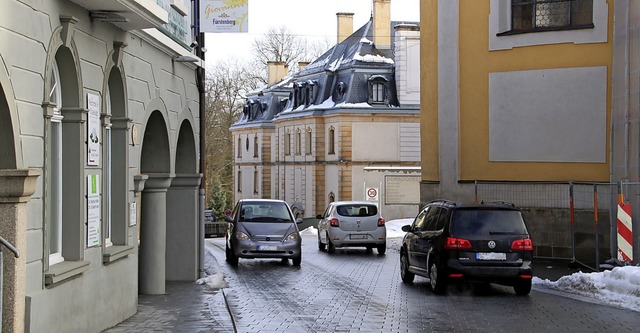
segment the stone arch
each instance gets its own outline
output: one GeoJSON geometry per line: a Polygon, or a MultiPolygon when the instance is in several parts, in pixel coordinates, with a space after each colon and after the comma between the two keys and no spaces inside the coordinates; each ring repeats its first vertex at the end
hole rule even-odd
{"type": "Polygon", "coordinates": [[[140,163],[140,172],[148,177],[145,183],[141,198],[140,237],[139,262],[139,293],[144,294],[165,294],[165,288],[167,245],[167,191],[170,186],[174,176],[171,172],[171,159],[169,135],[170,131],[167,122],[167,112],[164,103],[159,99],[153,99],[147,107],[148,113],[144,127],[140,163]]]}
{"type": "Polygon", "coordinates": [[[84,234],[76,232],[82,229],[83,217],[81,211],[85,196],[84,178],[80,170],[85,164],[86,148],[82,149],[82,142],[86,141],[84,124],[86,117],[82,87],[82,77],[78,52],[71,32],[74,23],[70,20],[61,21],[62,25],[55,29],[49,43],[44,71],[43,110],[45,118],[44,179],[45,193],[50,193],[44,199],[45,235],[45,253],[50,254],[45,265],[49,266],[63,260],[75,261],[82,260],[84,255],[82,248],[84,241],[84,234]],[[53,70],[56,65],[60,74],[58,83],[61,93],[61,98],[56,105],[51,98],[53,70]],[[52,254],[61,255],[54,262],[50,262],[52,254]],[[55,109],[59,109],[58,120],[54,123],[55,109]],[[62,161],[56,164],[52,161],[62,161]],[[57,231],[58,235],[53,235],[57,231]]]}
{"type": "Polygon", "coordinates": [[[199,277],[200,267],[200,250],[204,246],[200,228],[199,199],[199,188],[201,177],[198,173],[197,150],[192,113],[186,108],[178,118],[180,125],[176,144],[174,170],[175,168],[175,176],[172,181],[171,186],[167,194],[167,214],[166,279],[173,281],[194,281],[199,277]]]}
{"type": "Polygon", "coordinates": [[[108,236],[113,245],[127,245],[128,233],[128,207],[129,199],[128,195],[129,159],[129,129],[131,121],[128,117],[126,83],[124,71],[121,62],[115,61],[115,55],[121,52],[121,48],[117,48],[108,56],[105,68],[108,75],[104,76],[103,87],[102,109],[103,127],[103,145],[104,189],[109,189],[111,193],[103,193],[103,195],[109,195],[107,208],[110,219],[104,223],[104,234],[108,236]],[[107,131],[109,135],[109,141],[107,147],[107,131]]]}
{"type": "Polygon", "coordinates": [[[147,119],[144,130],[141,153],[140,166],[141,173],[170,173],[170,157],[169,132],[168,125],[162,112],[158,110],[154,110],[147,119]]]}
{"type": "Polygon", "coordinates": [[[183,114],[183,119],[180,126],[177,140],[175,162],[175,173],[188,174],[195,174],[198,170],[196,140],[193,123],[193,119],[189,110],[186,110],[183,114]]]}
{"type": "Polygon", "coordinates": [[[0,151],[0,169],[11,169],[22,168],[21,147],[19,143],[17,112],[12,88],[3,58],[0,55],[0,144],[3,148],[0,151]]]}

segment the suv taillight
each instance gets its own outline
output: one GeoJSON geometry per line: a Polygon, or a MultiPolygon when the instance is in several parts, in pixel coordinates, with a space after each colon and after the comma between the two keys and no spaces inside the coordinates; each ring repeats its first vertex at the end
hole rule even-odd
{"type": "Polygon", "coordinates": [[[446,249],[469,249],[472,247],[470,241],[465,239],[451,237],[447,237],[445,240],[444,247],[446,249]]]}
{"type": "Polygon", "coordinates": [[[385,222],[384,218],[380,217],[379,219],[378,217],[378,227],[382,227],[385,226],[385,222]]]}
{"type": "Polygon", "coordinates": [[[334,218],[330,220],[329,221],[330,226],[335,227],[339,227],[339,220],[336,218],[334,218]]]}
{"type": "Polygon", "coordinates": [[[521,239],[513,241],[511,247],[512,250],[523,251],[532,251],[533,247],[532,240],[528,238],[524,238],[526,239],[521,239]]]}

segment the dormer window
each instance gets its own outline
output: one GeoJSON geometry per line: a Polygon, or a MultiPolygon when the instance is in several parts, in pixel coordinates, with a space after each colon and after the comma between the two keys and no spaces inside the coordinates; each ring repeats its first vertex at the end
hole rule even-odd
{"type": "Polygon", "coordinates": [[[347,84],[341,81],[342,82],[339,82],[336,89],[338,99],[342,99],[346,93],[347,89],[347,84]]]}
{"type": "Polygon", "coordinates": [[[388,80],[383,76],[378,75],[374,75],[369,78],[369,97],[368,104],[389,104],[388,91],[388,80]]]}

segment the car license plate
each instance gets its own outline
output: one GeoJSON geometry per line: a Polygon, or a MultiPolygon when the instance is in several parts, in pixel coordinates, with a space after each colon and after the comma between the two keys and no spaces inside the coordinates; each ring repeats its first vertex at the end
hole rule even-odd
{"type": "Polygon", "coordinates": [[[482,253],[476,253],[476,259],[479,260],[506,260],[506,253],[495,253],[497,252],[484,253],[480,252],[482,253]]]}
{"type": "Polygon", "coordinates": [[[367,235],[355,234],[350,234],[350,239],[367,239],[367,235]]]}
{"type": "Polygon", "coordinates": [[[258,246],[257,249],[259,251],[276,251],[278,250],[278,246],[272,245],[260,245],[262,246],[258,246]]]}

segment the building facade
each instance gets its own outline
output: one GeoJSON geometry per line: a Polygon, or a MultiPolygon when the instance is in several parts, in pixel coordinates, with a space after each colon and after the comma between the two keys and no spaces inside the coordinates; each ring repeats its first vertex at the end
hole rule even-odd
{"type": "MultiPolygon", "coordinates": [[[[337,200],[368,200],[377,201],[384,217],[388,219],[416,216],[419,200],[420,160],[419,139],[419,26],[414,23],[390,22],[390,0],[375,0],[373,4],[373,17],[365,25],[353,32],[352,13],[338,13],[338,44],[293,75],[285,77],[273,75],[269,85],[248,95],[243,114],[231,128],[235,146],[235,199],[257,197],[282,199],[288,202],[299,217],[312,218],[323,213],[328,203],[337,200]]],[[[270,73],[287,73],[283,63],[270,63],[270,73]]]]}
{"type": "Polygon", "coordinates": [[[2,326],[4,332],[97,332],[115,325],[136,313],[138,294],[164,294],[166,280],[196,280],[199,276],[199,167],[199,92],[195,73],[202,63],[189,45],[193,40],[191,2],[180,0],[123,0],[105,1],[71,0],[31,1],[4,0],[0,19],[0,235],[17,249],[19,258],[7,251],[4,256],[2,326]]]}
{"type": "MultiPolygon", "coordinates": [[[[633,56],[636,43],[631,37],[638,26],[635,3],[628,1],[585,0],[573,1],[505,1],[432,0],[421,2],[421,43],[421,100],[422,166],[421,203],[438,198],[446,198],[467,202],[487,198],[510,201],[526,208],[534,238],[536,255],[576,259],[576,250],[587,250],[590,262],[616,257],[616,184],[621,181],[638,181],[637,101],[633,96],[638,93],[637,62],[633,56]],[[594,184],[599,184],[599,190],[607,193],[598,200],[594,184]],[[593,256],[594,248],[603,248],[597,260],[593,256]],[[578,186],[589,189],[582,193],[574,193],[578,186]]],[[[638,209],[634,209],[634,225],[638,226],[638,209]]],[[[635,195],[627,195],[628,200],[637,201],[635,195]]]]}

